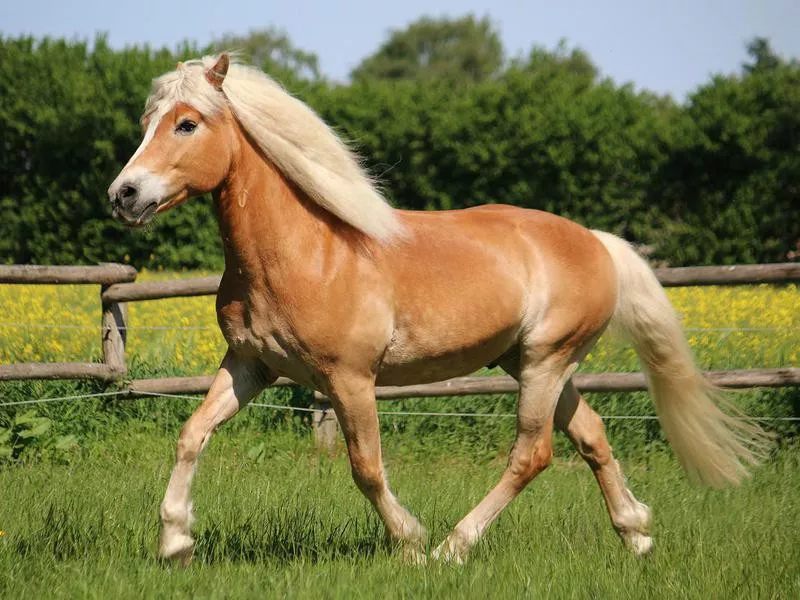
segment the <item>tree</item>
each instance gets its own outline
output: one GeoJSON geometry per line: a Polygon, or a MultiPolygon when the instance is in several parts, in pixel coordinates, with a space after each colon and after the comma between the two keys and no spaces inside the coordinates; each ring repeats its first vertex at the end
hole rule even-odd
{"type": "Polygon", "coordinates": [[[526,59],[516,59],[511,62],[511,70],[521,70],[538,76],[550,78],[564,76],[581,80],[587,85],[594,83],[599,75],[599,70],[586,52],[579,48],[568,49],[566,40],[561,39],[555,49],[551,51],[542,46],[536,45],[532,48],[526,59]]]}
{"type": "Polygon", "coordinates": [[[104,37],[98,37],[90,50],[88,42],[44,39],[38,42],[28,37],[12,39],[0,37],[0,164],[0,263],[93,263],[105,261],[131,261],[138,266],[208,266],[222,264],[221,249],[209,203],[200,199],[187,203],[186,210],[169,212],[153,231],[130,231],[111,220],[106,189],[142,139],[138,121],[153,78],[175,67],[176,61],[196,56],[200,49],[188,45],[179,53],[135,47],[117,51],[110,48],[104,37]]]}
{"type": "Polygon", "coordinates": [[[660,254],[682,264],[724,264],[740,262],[781,261],[793,256],[800,242],[800,220],[796,217],[800,203],[800,157],[797,152],[800,135],[800,64],[777,57],[766,40],[757,38],[747,46],[753,63],[743,65],[743,75],[718,76],[691,95],[682,112],[691,119],[692,128],[684,138],[670,147],[669,159],[653,182],[653,196],[660,196],[663,209],[682,228],[664,240],[659,249],[660,254]]]}
{"type": "MultiPolygon", "coordinates": [[[[675,265],[769,261],[795,258],[800,238],[800,152],[800,63],[776,57],[767,44],[750,44],[752,61],[740,74],[714,78],[683,103],[598,79],[589,57],[562,44],[552,51],[537,48],[502,72],[479,82],[455,73],[471,85],[432,85],[430,78],[358,80],[351,85],[287,82],[365,156],[365,163],[397,206],[419,209],[452,209],[493,201],[552,211],[653,247],[655,259],[675,265]]],[[[0,262],[79,263],[128,260],[138,266],[217,268],[223,263],[218,232],[209,201],[198,198],[164,215],[150,231],[128,231],[110,219],[106,189],[141,141],[139,118],[152,78],[175,68],[175,62],[213,51],[188,44],[176,51],[143,48],[111,49],[103,38],[88,42],[0,38],[0,262]]],[[[254,60],[288,67],[304,63],[287,42],[275,55],[254,53],[254,60]]]]}
{"type": "Polygon", "coordinates": [[[745,73],[750,73],[774,69],[781,65],[782,61],[774,52],[768,39],[757,37],[747,44],[747,51],[753,62],[743,64],[743,69],[745,73]]]}
{"type": "Polygon", "coordinates": [[[266,29],[254,30],[244,36],[228,34],[213,43],[217,50],[231,50],[240,52],[244,59],[280,80],[292,79],[319,80],[321,76],[318,58],[316,54],[302,50],[294,46],[284,31],[271,27],[266,29]]]}
{"type": "Polygon", "coordinates": [[[392,31],[387,41],[372,55],[366,58],[351,74],[354,80],[378,79],[400,80],[404,79],[423,80],[438,79],[473,82],[485,80],[499,73],[503,65],[503,49],[500,37],[487,16],[477,20],[472,14],[458,19],[424,17],[410,24],[406,29],[392,31]]]}

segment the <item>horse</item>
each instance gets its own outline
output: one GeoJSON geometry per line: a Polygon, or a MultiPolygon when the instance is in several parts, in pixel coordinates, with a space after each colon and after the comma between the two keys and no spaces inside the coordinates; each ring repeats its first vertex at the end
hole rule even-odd
{"type": "Polygon", "coordinates": [[[640,556],[652,550],[651,510],[633,496],[609,445],[602,420],[578,392],[570,376],[608,326],[627,335],[640,358],[662,428],[679,461],[693,479],[712,486],[740,483],[763,458],[767,435],[754,424],[736,417],[727,401],[696,367],[678,317],[650,267],[625,240],[549,213],[498,204],[446,211],[406,211],[391,207],[355,152],[308,106],[259,69],[237,62],[226,52],[186,62],[154,80],[142,117],[143,141],[108,190],[113,217],[134,228],[194,197],[211,192],[224,248],[225,267],[216,300],[217,320],[228,346],[208,393],[180,432],[174,465],[160,510],[160,557],[188,564],[193,554],[191,488],[196,461],[214,432],[280,375],[328,396],[344,435],[354,482],[378,512],[389,538],[411,562],[427,560],[427,529],[392,495],[383,466],[374,386],[426,383],[467,374],[487,365],[498,365],[519,382],[516,437],[505,469],[495,487],[455,527],[430,556],[460,563],[506,506],[551,463],[553,427],[564,432],[596,476],[613,527],[628,550],[640,556]]]}

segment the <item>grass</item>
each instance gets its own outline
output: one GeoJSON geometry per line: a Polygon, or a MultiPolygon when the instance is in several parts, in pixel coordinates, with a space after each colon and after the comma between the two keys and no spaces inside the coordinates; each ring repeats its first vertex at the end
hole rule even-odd
{"type": "MultiPolygon", "coordinates": [[[[643,561],[628,555],[615,537],[590,471],[575,458],[563,436],[556,436],[557,459],[496,522],[464,567],[403,565],[382,540],[382,524],[352,483],[345,457],[319,458],[313,450],[306,421],[292,413],[251,408],[220,431],[202,460],[195,489],[197,551],[195,563],[185,571],[157,561],[158,507],[171,469],[177,432],[197,402],[151,398],[134,401],[100,400],[0,408],[0,452],[10,427],[27,435],[11,459],[0,460],[0,598],[320,597],[327,598],[417,597],[800,598],[800,458],[797,423],[772,422],[770,427],[782,437],[781,450],[738,490],[715,491],[690,486],[667,451],[656,421],[608,421],[607,430],[636,495],[654,509],[656,553],[643,561]],[[30,412],[36,418],[20,425],[17,418],[30,412]]],[[[401,501],[422,518],[435,544],[497,482],[515,427],[512,419],[449,418],[384,416],[380,422],[390,480],[401,501]]],[[[715,369],[792,366],[800,365],[800,288],[791,285],[667,290],[690,331],[687,335],[702,367],[715,369]],[[757,328],[749,331],[694,331],[709,328],[757,328]]],[[[0,304],[6,313],[0,324],[0,362],[97,360],[99,352],[99,302],[96,287],[0,286],[0,304]],[[66,323],[79,329],[49,329],[66,323]]],[[[214,323],[213,298],[193,298],[135,304],[130,307],[129,363],[132,377],[211,373],[221,356],[223,343],[214,323]],[[188,329],[136,329],[178,326],[188,329]]],[[[513,413],[516,398],[504,396],[394,401],[382,410],[513,413]]],[[[800,388],[735,393],[733,400],[749,415],[780,418],[800,415],[800,388]]],[[[0,402],[101,391],[99,383],[1,382],[0,402]]],[[[638,368],[630,349],[603,339],[587,360],[584,371],[624,371],[638,368]]],[[[601,414],[653,414],[647,394],[594,394],[589,401],[601,414]]],[[[285,389],[264,392],[262,402],[304,407],[311,398],[306,391],[285,389]]],[[[156,273],[144,278],[173,277],[156,273]]]]}
{"type": "MultiPolygon", "coordinates": [[[[193,565],[185,570],[156,561],[157,510],[170,470],[175,435],[129,432],[84,449],[81,460],[24,464],[0,470],[0,530],[0,594],[5,598],[74,597],[98,598],[247,597],[371,598],[376,597],[528,597],[788,598],[800,595],[800,457],[796,451],[782,450],[740,489],[717,491],[689,486],[674,461],[660,451],[625,465],[633,491],[654,509],[656,552],[646,560],[628,556],[613,533],[590,471],[578,461],[563,458],[536,480],[498,520],[464,567],[433,565],[422,567],[407,566],[383,544],[382,526],[351,480],[344,456],[318,458],[307,436],[280,433],[261,460],[248,459],[246,449],[265,437],[252,431],[221,431],[202,459],[195,487],[197,549],[193,565]]],[[[436,452],[423,459],[389,443],[386,465],[399,498],[424,520],[435,544],[492,487],[504,465],[500,459],[476,462],[470,457],[436,452]]]]}

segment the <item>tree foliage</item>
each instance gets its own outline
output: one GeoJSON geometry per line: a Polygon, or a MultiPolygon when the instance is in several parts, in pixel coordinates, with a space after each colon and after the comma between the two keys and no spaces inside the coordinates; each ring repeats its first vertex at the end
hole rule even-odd
{"type": "Polygon", "coordinates": [[[29,38],[0,40],[0,138],[4,147],[0,155],[0,258],[3,262],[88,263],[134,259],[139,265],[200,266],[221,263],[213,260],[217,243],[212,215],[203,201],[171,214],[155,232],[131,232],[110,219],[106,189],[120,168],[134,152],[141,136],[137,122],[152,78],[175,66],[176,60],[198,54],[197,49],[187,47],[181,57],[165,50],[131,49],[112,51],[101,36],[90,51],[86,43],[47,39],[37,42],[29,38]]]}
{"type": "Polygon", "coordinates": [[[472,14],[458,19],[423,17],[409,25],[406,29],[392,31],[388,40],[372,55],[368,57],[353,71],[352,76],[355,80],[373,79],[402,80],[473,81],[483,81],[499,73],[503,65],[503,49],[500,37],[487,16],[477,20],[472,14]]]}
{"type": "Polygon", "coordinates": [[[783,260],[797,255],[800,242],[800,87],[800,66],[796,61],[786,62],[777,57],[763,40],[757,40],[748,46],[752,63],[745,64],[743,75],[718,76],[692,94],[684,110],[690,125],[672,146],[667,160],[653,181],[653,196],[659,196],[662,209],[675,226],[658,246],[660,256],[681,264],[717,264],[783,260]]]}
{"type": "Polygon", "coordinates": [[[257,66],[274,77],[282,81],[302,79],[319,80],[321,76],[319,65],[319,60],[316,54],[302,50],[293,45],[284,31],[274,28],[267,28],[252,31],[244,36],[228,34],[213,43],[216,51],[227,50],[236,52],[249,63],[257,66]]]}
{"type": "MultiPolygon", "coordinates": [[[[777,56],[762,39],[749,45],[750,58],[740,74],[715,77],[697,90],[684,105],[601,78],[587,54],[561,45],[551,51],[538,47],[500,69],[494,59],[465,77],[457,74],[466,61],[450,60],[446,51],[430,51],[447,76],[415,67],[402,76],[367,76],[364,69],[351,85],[332,85],[318,77],[315,58],[294,48],[280,33],[268,32],[244,38],[240,46],[270,72],[286,71],[284,81],[357,147],[395,205],[417,209],[450,209],[497,201],[551,211],[651,247],[657,259],[675,265],[786,260],[800,251],[800,66],[777,56]],[[453,86],[450,77],[460,77],[461,85],[453,86]]],[[[0,263],[90,263],[121,260],[148,267],[220,267],[222,262],[216,224],[208,199],[196,199],[160,217],[150,231],[125,230],[111,219],[105,190],[140,142],[138,120],[152,78],[174,67],[176,62],[209,50],[186,46],[177,52],[146,48],[110,49],[102,37],[93,43],[0,37],[0,263]]],[[[489,31],[488,21],[465,20],[455,29],[489,31]]]]}
{"type": "Polygon", "coordinates": [[[566,41],[562,39],[553,51],[547,50],[544,46],[535,45],[530,51],[527,57],[523,59],[517,58],[511,62],[511,69],[519,70],[530,73],[542,78],[558,78],[565,77],[575,80],[583,81],[587,86],[595,83],[599,76],[599,70],[586,52],[579,48],[569,48],[566,41]]]}

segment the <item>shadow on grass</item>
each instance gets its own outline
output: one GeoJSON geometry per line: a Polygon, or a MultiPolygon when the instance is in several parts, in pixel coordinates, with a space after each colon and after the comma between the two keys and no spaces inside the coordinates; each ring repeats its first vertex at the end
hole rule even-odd
{"type": "Polygon", "coordinates": [[[269,561],[291,561],[299,559],[313,563],[338,558],[367,558],[389,548],[384,539],[382,526],[373,518],[363,519],[350,518],[338,523],[333,523],[313,507],[299,511],[277,510],[277,514],[255,517],[249,517],[238,523],[212,524],[195,532],[196,543],[194,561],[205,564],[228,562],[259,563],[269,561]]]}

